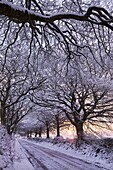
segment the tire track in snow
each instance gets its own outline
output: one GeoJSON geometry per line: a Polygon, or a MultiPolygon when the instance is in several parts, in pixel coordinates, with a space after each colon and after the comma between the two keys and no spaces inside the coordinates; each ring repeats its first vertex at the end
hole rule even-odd
{"type": "Polygon", "coordinates": [[[59,170],[57,169],[62,170],[84,170],[82,169],[87,170],[104,170],[106,169],[98,166],[99,165],[94,165],[81,159],[73,157],[57,151],[47,148],[43,147],[44,146],[39,146],[35,144],[28,141],[22,141],[21,144],[27,151],[29,154],[29,155],[31,154],[31,157],[37,161],[42,166],[43,170],[59,170]],[[43,159],[39,161],[39,160],[41,158],[36,156],[36,152],[41,155],[42,155],[42,157],[46,159],[46,158],[50,160],[50,162],[53,161],[50,168],[49,166],[49,169],[47,168],[46,161],[43,160],[45,159],[43,159]],[[33,152],[33,149],[35,154],[31,153],[32,152],[33,152]],[[55,166],[53,167],[52,167],[53,165],[55,166]],[[59,166],[60,168],[60,169],[58,168],[59,166]],[[30,151],[31,149],[32,151],[30,151]],[[56,164],[56,167],[55,165],[56,164]],[[47,169],[44,169],[45,168],[47,169]]]}
{"type": "Polygon", "coordinates": [[[37,170],[38,167],[38,170],[49,170],[43,163],[34,157],[34,153],[33,155],[28,149],[22,145],[22,147],[24,147],[24,148],[27,152],[27,154],[31,157],[28,157],[28,158],[30,162],[33,166],[35,168],[37,169],[35,170],[37,170]]]}
{"type": "Polygon", "coordinates": [[[19,142],[23,148],[27,151],[28,155],[30,155],[30,158],[28,158],[29,160],[32,164],[36,170],[40,168],[40,169],[41,170],[69,170],[68,168],[60,164],[59,161],[55,161],[57,160],[52,158],[54,157],[52,157],[48,154],[43,152],[44,151],[40,151],[40,149],[35,146],[37,145],[27,146],[28,145],[32,145],[30,144],[32,143],[28,144],[30,142],[25,142],[26,141],[22,142],[19,142]],[[49,160],[49,164],[47,163],[46,158],[49,160]],[[38,155],[37,157],[36,153],[37,151],[38,155]],[[41,155],[41,159],[40,157],[41,155]],[[39,166],[40,164],[40,167],[39,166]]]}

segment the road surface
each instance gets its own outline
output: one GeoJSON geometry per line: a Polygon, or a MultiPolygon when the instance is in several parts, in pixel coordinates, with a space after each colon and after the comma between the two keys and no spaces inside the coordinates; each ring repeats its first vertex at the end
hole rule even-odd
{"type": "MultiPolygon", "coordinates": [[[[105,168],[100,167],[96,165],[89,163],[84,160],[70,156],[66,154],[62,153],[59,151],[52,150],[52,148],[50,149],[43,147],[39,145],[37,145],[28,141],[22,140],[19,141],[19,142],[25,150],[27,152],[27,156],[29,160],[32,164],[34,168],[34,169],[39,170],[105,170],[105,168]]],[[[60,148],[59,149],[60,151],[60,148]]]]}

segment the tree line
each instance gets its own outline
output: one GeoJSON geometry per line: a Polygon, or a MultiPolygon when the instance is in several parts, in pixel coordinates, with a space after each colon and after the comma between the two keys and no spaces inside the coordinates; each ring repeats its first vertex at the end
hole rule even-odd
{"type": "Polygon", "coordinates": [[[75,126],[79,142],[84,138],[84,126],[89,123],[92,124],[112,123],[113,113],[113,65],[112,55],[113,57],[112,38],[113,31],[112,22],[112,6],[107,9],[104,8],[107,2],[103,0],[103,3],[95,1],[90,1],[87,3],[76,0],[56,2],[55,0],[46,2],[33,0],[29,1],[18,0],[7,0],[6,2],[0,1],[0,49],[0,110],[1,124],[6,126],[8,133],[11,134],[16,131],[16,128],[19,122],[27,115],[33,113],[39,119],[38,124],[43,119],[45,122],[46,127],[48,127],[47,122],[44,116],[49,115],[50,119],[54,119],[50,116],[58,113],[65,114],[66,118],[75,126]]]}

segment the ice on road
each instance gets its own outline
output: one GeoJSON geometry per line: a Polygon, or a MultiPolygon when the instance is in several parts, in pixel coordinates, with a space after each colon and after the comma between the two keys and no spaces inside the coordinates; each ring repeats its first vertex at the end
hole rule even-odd
{"type": "Polygon", "coordinates": [[[52,150],[52,148],[50,149],[43,146],[37,145],[28,141],[23,140],[19,140],[20,144],[22,145],[25,150],[30,161],[34,167],[34,169],[39,170],[105,170],[105,168],[100,167],[91,163],[87,162],[84,160],[70,156],[66,154],[62,153],[59,151],[52,150]]]}

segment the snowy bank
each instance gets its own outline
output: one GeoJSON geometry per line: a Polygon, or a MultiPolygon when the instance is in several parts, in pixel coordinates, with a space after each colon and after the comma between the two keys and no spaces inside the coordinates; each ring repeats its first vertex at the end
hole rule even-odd
{"type": "Polygon", "coordinates": [[[34,170],[33,166],[32,166],[27,157],[24,151],[24,150],[19,143],[17,139],[15,141],[15,156],[13,162],[13,166],[15,170],[25,170],[26,167],[26,170],[34,170]]]}
{"type": "Polygon", "coordinates": [[[34,169],[26,156],[19,143],[17,139],[14,138],[16,137],[11,137],[11,136],[7,134],[7,131],[5,127],[4,126],[0,126],[0,170],[25,170],[25,167],[28,170],[34,170],[34,169]]]}
{"type": "Polygon", "coordinates": [[[10,135],[7,134],[7,131],[5,127],[4,126],[0,126],[0,168],[9,169],[9,166],[11,169],[12,165],[13,153],[13,141],[10,135]]]}
{"type": "Polygon", "coordinates": [[[111,139],[90,139],[85,142],[77,149],[73,143],[68,143],[64,141],[66,140],[58,140],[60,141],[59,143],[57,139],[57,141],[52,139],[48,140],[39,138],[35,139],[36,140],[32,139],[31,142],[32,143],[36,143],[38,145],[49,148],[49,149],[53,148],[51,149],[57,150],[63,153],[70,154],[68,155],[72,156],[76,158],[79,158],[91,163],[95,163],[95,165],[98,165],[105,168],[109,170],[113,169],[113,139],[109,140],[111,139]]]}

